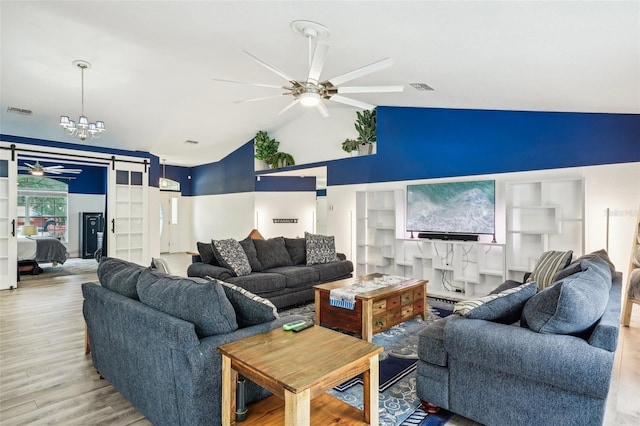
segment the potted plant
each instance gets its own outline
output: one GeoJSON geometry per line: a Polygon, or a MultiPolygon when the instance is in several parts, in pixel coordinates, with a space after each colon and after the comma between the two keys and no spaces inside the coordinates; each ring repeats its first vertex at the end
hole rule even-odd
{"type": "Polygon", "coordinates": [[[258,131],[254,138],[255,152],[255,158],[262,161],[267,165],[271,165],[271,157],[277,153],[279,145],[279,142],[273,138],[270,138],[266,131],[258,131]]]}
{"type": "Polygon", "coordinates": [[[291,154],[283,152],[277,152],[269,157],[268,163],[272,169],[276,169],[287,166],[296,165],[293,157],[291,154]]]}
{"type": "Polygon", "coordinates": [[[342,144],[342,148],[345,152],[350,153],[353,155],[357,155],[360,144],[361,143],[354,139],[345,139],[345,140],[342,144]]]}
{"type": "Polygon", "coordinates": [[[376,129],[376,109],[372,110],[357,111],[357,119],[354,125],[358,134],[357,139],[346,139],[342,144],[342,149],[346,152],[358,151],[359,155],[368,155],[372,153],[373,143],[377,142],[376,129]]]}
{"type": "Polygon", "coordinates": [[[367,155],[372,153],[372,144],[377,141],[376,130],[376,110],[371,110],[357,111],[357,119],[355,125],[355,127],[358,133],[358,141],[360,144],[358,148],[360,155],[367,155]]]}

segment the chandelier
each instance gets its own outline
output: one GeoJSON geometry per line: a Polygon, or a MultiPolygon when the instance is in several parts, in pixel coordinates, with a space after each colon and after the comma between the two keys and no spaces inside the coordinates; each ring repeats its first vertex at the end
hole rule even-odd
{"type": "Polygon", "coordinates": [[[88,119],[84,114],[84,70],[90,68],[91,64],[85,61],[77,60],[72,63],[73,65],[80,68],[82,77],[82,114],[79,118],[78,123],[72,120],[70,120],[68,116],[60,116],[60,125],[65,131],[67,133],[73,136],[77,136],[83,141],[89,137],[94,138],[98,138],[102,132],[106,130],[105,125],[103,121],[97,121],[94,123],[90,123],[88,119]]]}

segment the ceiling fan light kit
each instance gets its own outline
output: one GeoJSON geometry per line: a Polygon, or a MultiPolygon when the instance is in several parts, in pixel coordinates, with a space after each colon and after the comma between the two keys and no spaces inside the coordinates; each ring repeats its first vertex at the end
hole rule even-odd
{"type": "Polygon", "coordinates": [[[91,68],[91,64],[82,60],[75,60],[72,64],[81,70],[81,78],[82,84],[81,88],[82,102],[82,106],[81,115],[77,123],[69,118],[69,116],[61,116],[59,125],[63,128],[66,133],[72,136],[77,136],[83,141],[89,138],[99,138],[100,134],[106,130],[105,125],[103,121],[97,121],[94,123],[90,123],[88,119],[84,114],[84,70],[91,68]]]}
{"type": "MultiPolygon", "coordinates": [[[[379,93],[402,92],[405,86],[400,85],[378,86],[365,86],[343,87],[342,84],[369,74],[392,66],[393,62],[389,57],[321,82],[320,76],[325,63],[329,47],[327,44],[317,42],[329,36],[329,30],[324,26],[316,22],[304,20],[295,20],[290,25],[293,31],[307,38],[309,46],[309,70],[306,80],[297,80],[253,54],[245,50],[243,52],[256,62],[287,81],[289,86],[277,86],[270,84],[237,81],[213,78],[213,80],[229,83],[236,83],[284,90],[283,95],[289,95],[293,97],[293,101],[282,109],[277,115],[283,114],[298,103],[306,107],[315,107],[324,118],[329,117],[329,112],[322,100],[328,100],[367,110],[373,110],[376,106],[368,103],[342,96],[339,94],[360,93],[379,93]]],[[[235,102],[242,103],[274,98],[280,95],[257,98],[235,102]]]]}

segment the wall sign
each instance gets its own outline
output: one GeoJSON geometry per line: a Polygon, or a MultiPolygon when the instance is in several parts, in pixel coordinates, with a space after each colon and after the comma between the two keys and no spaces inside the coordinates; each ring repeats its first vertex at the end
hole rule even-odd
{"type": "Polygon", "coordinates": [[[289,219],[285,218],[279,219],[274,218],[273,221],[273,223],[298,223],[298,219],[289,219]]]}

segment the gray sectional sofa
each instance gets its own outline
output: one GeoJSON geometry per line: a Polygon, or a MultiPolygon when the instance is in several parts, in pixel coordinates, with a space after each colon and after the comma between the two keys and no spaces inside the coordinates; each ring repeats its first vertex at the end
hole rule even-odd
{"type": "Polygon", "coordinates": [[[193,263],[188,267],[187,275],[191,277],[211,277],[234,284],[271,301],[278,309],[315,300],[313,285],[352,277],[353,265],[343,254],[334,252],[333,257],[325,257],[323,263],[311,262],[308,255],[310,238],[308,234],[306,238],[289,238],[279,237],[266,240],[247,238],[239,242],[250,265],[250,274],[238,275],[214,248],[215,239],[212,243],[197,242],[199,255],[193,255],[193,263]]]}
{"type": "Polygon", "coordinates": [[[443,408],[486,425],[602,425],[612,372],[620,321],[621,274],[616,271],[598,254],[580,258],[558,273],[549,288],[537,291],[535,282],[521,285],[505,283],[508,290],[498,291],[490,302],[487,297],[461,304],[461,315],[453,314],[426,327],[419,334],[419,360],[417,370],[417,395],[423,402],[443,408]]]}
{"type": "MultiPolygon", "coordinates": [[[[177,426],[219,425],[221,421],[221,357],[217,350],[219,345],[278,328],[288,321],[305,318],[297,316],[278,318],[275,306],[267,302],[249,298],[232,286],[215,281],[171,276],[117,259],[103,257],[98,269],[99,283],[86,283],[81,286],[84,297],[83,312],[87,327],[93,364],[102,377],[108,381],[150,421],[155,425],[177,426]]],[[[248,404],[269,395],[267,391],[247,381],[246,400],[248,404]]]]}

